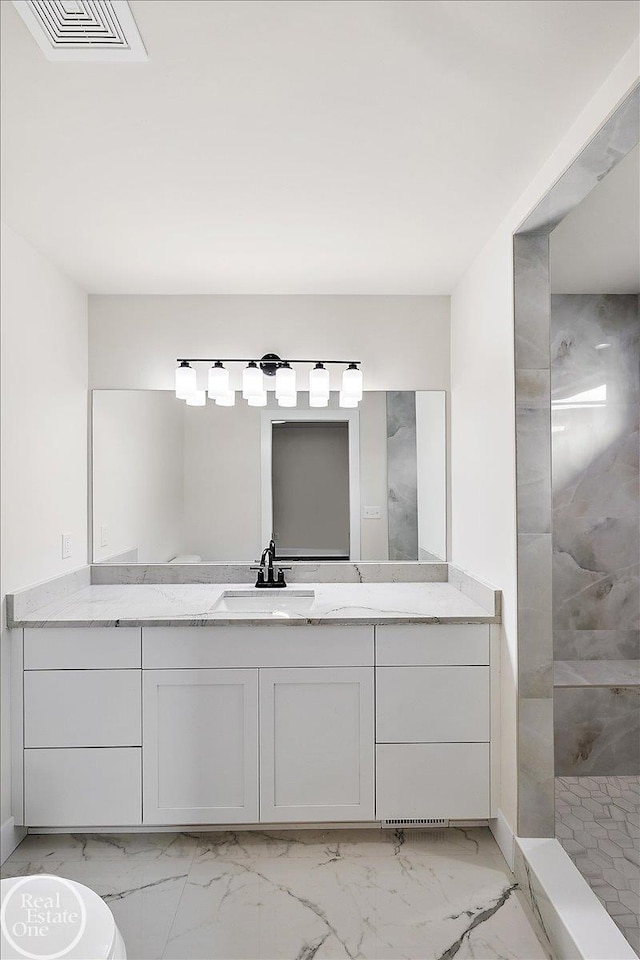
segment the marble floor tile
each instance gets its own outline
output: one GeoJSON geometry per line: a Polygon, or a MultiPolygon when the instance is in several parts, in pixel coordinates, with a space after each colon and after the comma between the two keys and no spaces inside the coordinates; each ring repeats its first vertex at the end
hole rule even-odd
{"type": "Polygon", "coordinates": [[[29,837],[4,865],[3,876],[45,871],[79,881],[97,891],[111,907],[125,939],[129,958],[191,958],[330,960],[344,958],[439,960],[468,958],[530,960],[548,957],[528,918],[524,901],[488,829],[419,831],[345,830],[143,835],[118,838],[114,846],[89,836],[29,837]]]}
{"type": "Polygon", "coordinates": [[[556,836],[636,952],[640,954],[640,841],[636,835],[637,829],[630,817],[636,818],[640,810],[640,777],[560,777],[556,778],[556,798],[562,801],[556,804],[556,836]],[[603,808],[604,816],[595,813],[595,820],[582,817],[583,811],[593,812],[594,804],[603,808]],[[577,832],[572,825],[579,821],[583,826],[577,832]],[[571,808],[569,813],[565,812],[567,805],[571,808]]]}

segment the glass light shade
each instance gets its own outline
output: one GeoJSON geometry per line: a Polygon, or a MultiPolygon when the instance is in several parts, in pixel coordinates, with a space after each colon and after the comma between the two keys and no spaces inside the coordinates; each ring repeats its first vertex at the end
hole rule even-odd
{"type": "Polygon", "coordinates": [[[235,405],[236,395],[234,390],[229,390],[224,394],[217,396],[215,401],[216,405],[230,407],[235,405]]]}
{"type": "Polygon", "coordinates": [[[329,403],[329,399],[321,397],[313,397],[311,394],[309,397],[309,406],[312,408],[323,408],[328,407],[329,403]]]}
{"type": "Polygon", "coordinates": [[[206,390],[196,390],[186,398],[186,404],[192,406],[206,406],[206,390]]]}
{"type": "Polygon", "coordinates": [[[325,402],[316,404],[312,404],[312,400],[328,401],[330,392],[330,382],[329,371],[320,364],[318,364],[310,371],[309,378],[309,389],[310,405],[316,406],[326,406],[325,402]]]}
{"type": "Polygon", "coordinates": [[[349,397],[358,401],[362,399],[363,391],[363,378],[361,370],[353,365],[351,365],[343,372],[342,383],[342,393],[345,397],[349,397]]]}
{"type": "Polygon", "coordinates": [[[242,393],[243,398],[247,399],[253,396],[260,396],[264,391],[264,379],[262,371],[256,364],[252,362],[243,370],[242,393]]]}
{"type": "Polygon", "coordinates": [[[287,396],[278,398],[278,405],[281,407],[296,407],[297,403],[297,395],[295,394],[292,396],[287,396]]]}
{"type": "Polygon", "coordinates": [[[208,376],[208,395],[210,399],[216,399],[229,391],[229,371],[221,365],[216,364],[210,368],[208,376]]]}
{"type": "Polygon", "coordinates": [[[287,397],[295,399],[296,391],[296,375],[295,370],[288,365],[278,367],[275,377],[275,395],[278,400],[287,397]]]}
{"type": "Polygon", "coordinates": [[[339,397],[339,406],[342,408],[357,408],[359,401],[355,398],[343,395],[345,394],[341,390],[339,397]]]}
{"type": "Polygon", "coordinates": [[[247,397],[247,402],[248,406],[253,407],[263,407],[267,405],[267,394],[264,390],[261,394],[254,394],[247,397]]]}
{"type": "Polygon", "coordinates": [[[195,392],[197,388],[196,372],[188,363],[183,362],[176,368],[175,377],[175,391],[177,399],[185,399],[195,392]]]}

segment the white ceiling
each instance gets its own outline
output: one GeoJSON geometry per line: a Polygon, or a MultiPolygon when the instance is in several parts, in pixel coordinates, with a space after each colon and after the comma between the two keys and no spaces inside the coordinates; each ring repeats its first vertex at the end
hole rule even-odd
{"type": "Polygon", "coordinates": [[[553,231],[550,236],[551,288],[554,293],[630,294],[640,292],[640,146],[636,148],[621,161],[553,231]]]}
{"type": "Polygon", "coordinates": [[[92,293],[447,293],[580,111],[633,41],[639,27],[636,0],[215,0],[136,0],[131,6],[150,59],[147,63],[105,64],[47,62],[11,3],[2,1],[4,215],[6,220],[92,293]]]}

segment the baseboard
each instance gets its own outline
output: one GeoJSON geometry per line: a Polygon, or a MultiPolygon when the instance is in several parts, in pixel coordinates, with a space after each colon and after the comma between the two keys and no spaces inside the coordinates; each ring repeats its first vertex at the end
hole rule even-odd
{"type": "Polygon", "coordinates": [[[575,865],[556,839],[548,838],[516,838],[515,851],[515,872],[519,885],[549,941],[554,956],[559,960],[637,960],[635,953],[575,865]]]}
{"type": "Polygon", "coordinates": [[[26,827],[16,826],[14,817],[9,817],[2,825],[0,832],[0,863],[4,863],[11,854],[28,833],[26,827]]]}
{"type": "Polygon", "coordinates": [[[514,872],[515,856],[515,835],[502,811],[498,808],[497,817],[489,820],[489,827],[499,847],[510,870],[514,872]]]}

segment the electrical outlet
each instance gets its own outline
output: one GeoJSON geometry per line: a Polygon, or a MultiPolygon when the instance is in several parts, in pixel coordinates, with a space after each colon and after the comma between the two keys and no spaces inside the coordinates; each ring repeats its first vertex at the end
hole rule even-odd
{"type": "Polygon", "coordinates": [[[362,510],[362,519],[381,519],[382,515],[381,506],[364,506],[362,510]]]}
{"type": "Polygon", "coordinates": [[[100,527],[100,547],[106,547],[108,544],[108,525],[102,524],[100,527]]]}
{"type": "Polygon", "coordinates": [[[71,534],[67,533],[62,535],[61,540],[61,553],[62,559],[70,558],[72,553],[71,534]]]}

